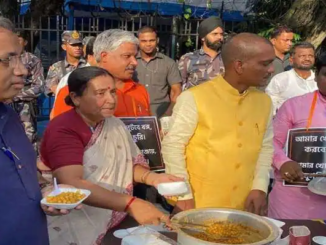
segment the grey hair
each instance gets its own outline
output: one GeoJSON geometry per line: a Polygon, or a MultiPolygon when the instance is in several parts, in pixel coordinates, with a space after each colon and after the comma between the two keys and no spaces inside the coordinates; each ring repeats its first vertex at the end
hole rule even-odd
{"type": "Polygon", "coordinates": [[[15,27],[13,23],[7,18],[0,16],[0,28],[8,30],[12,32],[15,32],[15,27]]]}
{"type": "Polygon", "coordinates": [[[97,62],[100,62],[101,58],[101,53],[104,52],[115,51],[121,44],[126,43],[132,43],[138,46],[139,45],[139,41],[138,40],[133,33],[124,30],[118,29],[112,29],[103,32],[98,35],[95,41],[94,46],[94,55],[97,62]]]}

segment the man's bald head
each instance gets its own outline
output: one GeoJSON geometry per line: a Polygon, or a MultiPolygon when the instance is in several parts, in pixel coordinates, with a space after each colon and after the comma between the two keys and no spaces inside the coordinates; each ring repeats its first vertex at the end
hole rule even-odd
{"type": "Polygon", "coordinates": [[[223,62],[226,67],[232,64],[235,60],[245,61],[249,59],[255,55],[267,46],[273,47],[270,41],[265,38],[259,36],[255,34],[249,33],[241,33],[234,36],[227,41],[223,46],[221,54],[222,56],[223,62]]]}
{"type": "Polygon", "coordinates": [[[225,69],[225,76],[235,80],[234,82],[243,84],[245,86],[264,86],[274,69],[272,63],[275,57],[275,53],[272,45],[270,41],[255,34],[247,33],[243,33],[236,35],[230,39],[223,45],[221,54],[225,69]]]}

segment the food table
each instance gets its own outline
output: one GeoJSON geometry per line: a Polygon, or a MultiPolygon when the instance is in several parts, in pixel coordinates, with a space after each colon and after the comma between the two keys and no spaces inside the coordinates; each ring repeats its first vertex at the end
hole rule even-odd
{"type": "MultiPolygon", "coordinates": [[[[311,237],[318,236],[326,236],[326,225],[318,221],[304,220],[281,220],[286,223],[285,226],[282,227],[283,231],[283,236],[285,237],[287,236],[289,231],[289,227],[294,226],[306,226],[310,229],[311,233],[311,237]]],[[[129,228],[132,227],[138,226],[137,222],[130,217],[127,217],[121,224],[114,229],[112,231],[108,232],[103,241],[102,245],[120,245],[121,243],[121,239],[115,238],[112,233],[116,230],[129,228]]],[[[167,232],[165,233],[161,233],[166,236],[175,240],[177,239],[177,234],[173,232],[167,232]]]]}

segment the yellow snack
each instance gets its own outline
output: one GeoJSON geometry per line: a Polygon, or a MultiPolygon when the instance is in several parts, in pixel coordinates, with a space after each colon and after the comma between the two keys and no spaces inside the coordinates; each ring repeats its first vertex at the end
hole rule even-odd
{"type": "Polygon", "coordinates": [[[49,203],[56,203],[69,204],[73,204],[78,202],[85,197],[85,194],[81,193],[79,190],[76,192],[63,192],[58,195],[54,196],[48,196],[46,197],[46,201],[49,203]]]}
{"type": "Polygon", "coordinates": [[[237,244],[254,243],[260,241],[264,239],[259,233],[258,231],[250,227],[240,224],[229,222],[215,222],[208,226],[205,232],[201,232],[196,234],[191,235],[202,240],[211,242],[229,244],[237,244]]]}

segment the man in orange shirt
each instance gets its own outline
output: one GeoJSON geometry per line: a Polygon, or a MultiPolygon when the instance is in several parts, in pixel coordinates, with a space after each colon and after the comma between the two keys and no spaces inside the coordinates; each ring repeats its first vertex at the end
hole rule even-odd
{"type": "MultiPolygon", "coordinates": [[[[95,41],[93,50],[95,58],[99,66],[105,69],[115,77],[118,101],[116,110],[114,114],[117,117],[127,117],[150,116],[150,105],[148,92],[144,86],[133,81],[132,78],[134,72],[137,65],[136,57],[138,50],[139,40],[130,32],[117,29],[110,29],[112,30],[105,31],[98,35],[95,41]]],[[[72,108],[65,106],[61,106],[68,91],[61,91],[60,96],[57,97],[53,110],[52,118],[72,108]],[[60,109],[55,105],[60,103],[61,104],[60,109]]]]}
{"type": "Polygon", "coordinates": [[[149,96],[145,87],[144,86],[133,81],[132,77],[135,71],[137,64],[136,56],[138,52],[139,40],[130,32],[118,29],[110,29],[112,30],[105,31],[98,35],[94,44],[94,55],[100,67],[105,69],[112,74],[115,79],[117,91],[118,101],[115,116],[119,117],[150,116],[150,111],[149,96]]]}

